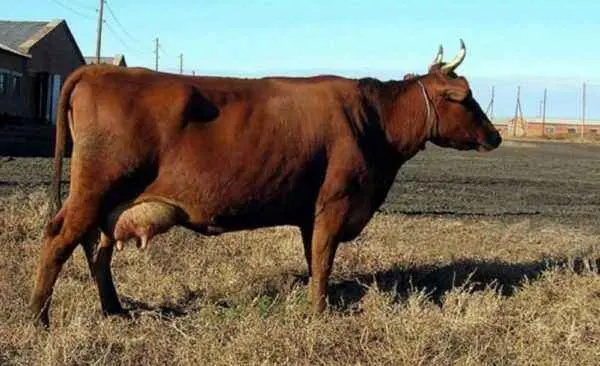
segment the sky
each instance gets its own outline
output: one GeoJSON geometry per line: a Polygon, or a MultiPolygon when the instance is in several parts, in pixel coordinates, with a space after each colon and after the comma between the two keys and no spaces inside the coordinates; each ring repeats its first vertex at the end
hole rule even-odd
{"type": "MultiPolygon", "coordinates": [[[[578,119],[582,114],[582,83],[587,83],[586,118],[600,119],[600,55],[600,1],[584,0],[557,1],[553,0],[406,1],[396,0],[304,0],[300,1],[272,0],[105,0],[102,56],[123,53],[129,66],[154,67],[154,39],[159,38],[159,70],[178,73],[179,55],[183,54],[184,73],[254,77],[270,75],[309,75],[327,73],[350,77],[375,77],[382,80],[399,79],[407,72],[425,73],[440,44],[444,45],[446,59],[452,58],[458,50],[460,37],[467,45],[467,58],[458,71],[470,81],[474,94],[485,110],[490,101],[492,85],[495,89],[494,115],[501,117],[515,115],[517,85],[521,87],[521,102],[524,115],[538,117],[544,88],[548,89],[547,116],[578,119]]],[[[95,55],[98,0],[0,0],[3,4],[0,18],[4,20],[40,20],[65,19],[84,55],[95,55]]]]}

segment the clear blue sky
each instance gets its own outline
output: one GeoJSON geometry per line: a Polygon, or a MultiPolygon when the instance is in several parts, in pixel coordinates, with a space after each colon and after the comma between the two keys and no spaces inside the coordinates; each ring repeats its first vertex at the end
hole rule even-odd
{"type": "MultiPolygon", "coordinates": [[[[393,0],[305,0],[301,1],[205,0],[158,1],[154,0],[106,0],[118,22],[107,8],[105,12],[106,23],[102,46],[102,55],[125,54],[128,64],[154,67],[153,38],[159,37],[161,45],[159,69],[177,71],[179,54],[184,53],[184,71],[205,74],[244,76],[260,76],[272,74],[301,75],[333,73],[351,77],[373,76],[382,79],[400,79],[407,72],[424,72],[440,43],[444,44],[447,58],[452,57],[458,48],[458,38],[462,37],[467,44],[468,56],[460,71],[471,81],[475,95],[484,107],[489,103],[491,85],[496,85],[496,115],[514,115],[516,85],[522,85],[523,112],[529,116],[537,116],[544,86],[549,88],[548,116],[578,118],[581,114],[580,98],[582,81],[589,82],[587,116],[600,119],[600,47],[600,1],[584,0],[559,1],[519,0],[440,1],[436,0],[407,1],[393,0]]],[[[66,19],[84,55],[94,55],[98,0],[3,0],[1,18],[8,20],[37,20],[66,19]]]]}

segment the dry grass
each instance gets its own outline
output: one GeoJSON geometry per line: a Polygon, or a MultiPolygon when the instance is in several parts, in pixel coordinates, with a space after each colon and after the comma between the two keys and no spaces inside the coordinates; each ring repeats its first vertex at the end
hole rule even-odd
{"type": "Polygon", "coordinates": [[[597,260],[600,256],[600,236],[563,227],[534,228],[526,219],[506,224],[497,218],[463,219],[377,215],[357,241],[344,245],[338,252],[330,300],[334,309],[319,317],[307,315],[305,266],[298,233],[292,228],[268,229],[207,238],[177,229],[154,239],[147,251],[141,253],[132,245],[115,257],[114,268],[118,290],[125,305],[133,310],[134,320],[103,317],[82,251],[78,250],[62,272],[54,296],[51,333],[40,332],[30,324],[25,308],[39,246],[45,208],[44,193],[39,191],[29,194],[17,193],[0,201],[0,364],[72,365],[79,364],[159,364],[180,365],[225,364],[281,364],[508,365],[597,365],[600,361],[600,280],[597,260]]]}

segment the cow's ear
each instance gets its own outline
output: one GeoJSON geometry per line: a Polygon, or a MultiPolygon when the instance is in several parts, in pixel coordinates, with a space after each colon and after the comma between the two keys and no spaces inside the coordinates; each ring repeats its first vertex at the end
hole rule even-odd
{"type": "Polygon", "coordinates": [[[462,102],[469,94],[470,90],[468,83],[464,79],[460,77],[456,79],[448,80],[446,85],[443,91],[443,96],[448,99],[454,101],[458,102],[462,102]]]}
{"type": "Polygon", "coordinates": [[[444,97],[453,101],[460,102],[461,102],[467,97],[468,93],[468,89],[466,89],[459,87],[448,87],[444,92],[444,97]]]}

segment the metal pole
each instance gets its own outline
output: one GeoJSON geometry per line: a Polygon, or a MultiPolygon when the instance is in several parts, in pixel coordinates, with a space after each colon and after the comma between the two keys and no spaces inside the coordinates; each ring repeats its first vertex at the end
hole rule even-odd
{"type": "Polygon", "coordinates": [[[96,52],[96,61],[98,64],[100,63],[101,45],[102,25],[103,23],[103,16],[104,0],[100,0],[99,12],[97,28],[96,52]]]}
{"type": "Polygon", "coordinates": [[[496,87],[492,86],[491,91],[491,98],[489,103],[486,109],[486,114],[491,121],[493,121],[494,117],[493,114],[494,103],[495,95],[495,88],[496,87]]]}
{"type": "Polygon", "coordinates": [[[180,65],[179,65],[180,67],[179,68],[180,74],[183,74],[183,53],[181,53],[179,57],[180,61],[180,65]]]}
{"type": "Polygon", "coordinates": [[[586,115],[586,83],[584,82],[582,86],[582,113],[581,132],[581,138],[585,137],[584,136],[585,121],[586,115]]]}
{"type": "Polygon", "coordinates": [[[492,86],[492,90],[491,97],[492,99],[490,111],[490,115],[492,122],[494,119],[494,110],[495,92],[495,86],[492,86]]]}

